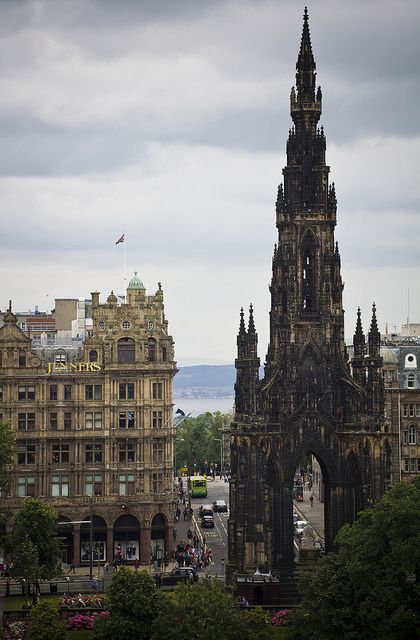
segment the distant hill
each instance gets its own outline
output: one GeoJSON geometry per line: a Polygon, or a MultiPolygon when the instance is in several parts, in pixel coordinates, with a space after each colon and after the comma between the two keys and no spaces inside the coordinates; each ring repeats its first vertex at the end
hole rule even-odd
{"type": "Polygon", "coordinates": [[[197,365],[195,366],[181,367],[174,380],[174,394],[176,398],[218,398],[233,397],[236,372],[234,365],[197,365]]]}

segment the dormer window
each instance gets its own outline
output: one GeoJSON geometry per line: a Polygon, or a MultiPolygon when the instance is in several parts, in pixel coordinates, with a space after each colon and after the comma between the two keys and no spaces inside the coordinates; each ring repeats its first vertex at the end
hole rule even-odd
{"type": "Polygon", "coordinates": [[[417,359],[415,355],[411,353],[405,356],[405,368],[408,369],[416,369],[417,367],[417,359]]]}
{"type": "Polygon", "coordinates": [[[412,389],[416,388],[415,387],[415,376],[413,373],[409,373],[407,377],[407,388],[412,389]]]}

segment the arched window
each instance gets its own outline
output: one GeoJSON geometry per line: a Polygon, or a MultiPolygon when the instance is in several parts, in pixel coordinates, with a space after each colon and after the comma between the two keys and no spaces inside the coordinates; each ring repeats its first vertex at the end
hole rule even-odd
{"type": "Polygon", "coordinates": [[[415,376],[413,373],[409,373],[407,377],[407,388],[415,388],[415,376]]]}
{"type": "Polygon", "coordinates": [[[153,338],[149,338],[148,343],[148,358],[149,362],[155,362],[156,358],[156,342],[153,338]]]}
{"type": "Polygon", "coordinates": [[[89,353],[89,362],[97,362],[98,360],[98,352],[95,350],[91,350],[89,353]]]}
{"type": "Polygon", "coordinates": [[[135,341],[131,338],[125,337],[118,340],[118,363],[135,363],[135,341]]]}

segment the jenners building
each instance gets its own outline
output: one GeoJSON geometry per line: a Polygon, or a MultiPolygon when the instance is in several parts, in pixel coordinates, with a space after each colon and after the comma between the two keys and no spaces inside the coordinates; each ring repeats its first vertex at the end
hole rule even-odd
{"type": "Polygon", "coordinates": [[[173,498],[173,378],[176,372],[173,338],[168,333],[168,324],[164,314],[163,292],[160,283],[155,295],[147,295],[143,283],[135,274],[128,286],[125,296],[118,298],[112,292],[102,304],[97,292],[91,294],[91,300],[56,300],[56,309],[50,314],[14,314],[10,303],[0,330],[0,419],[9,421],[15,430],[17,448],[15,465],[10,469],[12,480],[9,495],[1,497],[2,508],[18,509],[26,497],[42,498],[54,506],[58,514],[58,532],[62,542],[63,562],[81,565],[90,563],[90,521],[93,521],[93,555],[95,560],[112,562],[116,557],[146,565],[153,556],[161,559],[169,549],[169,534],[172,530],[173,498]]]}

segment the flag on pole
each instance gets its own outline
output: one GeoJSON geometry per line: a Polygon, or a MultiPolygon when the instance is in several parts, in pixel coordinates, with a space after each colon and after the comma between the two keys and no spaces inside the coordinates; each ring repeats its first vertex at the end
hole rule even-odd
{"type": "Polygon", "coordinates": [[[115,244],[123,243],[125,239],[125,234],[123,234],[116,242],[115,244]]]}
{"type": "Polygon", "coordinates": [[[179,407],[175,413],[175,415],[185,416],[185,414],[179,407]]]}

